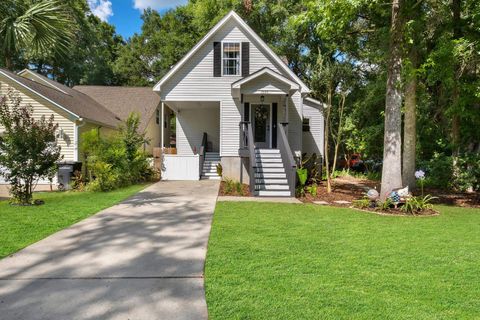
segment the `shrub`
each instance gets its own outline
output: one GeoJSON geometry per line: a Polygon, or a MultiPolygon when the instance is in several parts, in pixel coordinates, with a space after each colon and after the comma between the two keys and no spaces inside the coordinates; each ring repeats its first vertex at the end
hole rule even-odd
{"type": "Polygon", "coordinates": [[[237,195],[244,196],[243,187],[243,186],[241,182],[230,179],[227,178],[223,180],[224,184],[224,194],[227,195],[237,195]]]}
{"type": "Polygon", "coordinates": [[[427,177],[424,182],[425,186],[444,189],[451,189],[461,191],[465,191],[469,190],[478,191],[480,190],[480,155],[476,154],[463,154],[457,158],[457,165],[458,169],[456,173],[453,166],[454,160],[452,156],[448,156],[440,153],[436,153],[433,158],[427,161],[423,161],[419,163],[419,167],[424,168],[427,173],[427,177]]]}
{"type": "Polygon", "coordinates": [[[118,133],[107,137],[101,137],[95,129],[85,133],[82,136],[82,149],[85,155],[85,161],[86,173],[89,182],[88,189],[94,191],[109,191],[119,187],[128,185],[142,181],[148,181],[153,179],[157,175],[148,160],[147,155],[141,150],[144,143],[146,143],[144,134],[138,133],[139,116],[133,112],[119,129],[118,133]]]}
{"type": "Polygon", "coordinates": [[[367,198],[363,198],[361,199],[352,201],[352,205],[356,208],[365,209],[370,207],[371,201],[367,198]]]}
{"type": "Polygon", "coordinates": [[[318,188],[316,183],[314,183],[306,187],[308,193],[314,197],[318,194],[317,193],[318,188]]]}
{"type": "Polygon", "coordinates": [[[381,210],[386,211],[390,210],[394,204],[392,200],[389,197],[384,200],[384,201],[380,203],[380,206],[381,210]]]}
{"type": "Polygon", "coordinates": [[[420,213],[423,211],[434,208],[433,207],[432,200],[436,199],[436,197],[433,197],[429,195],[427,195],[423,197],[414,197],[408,198],[404,204],[401,208],[401,210],[407,213],[411,214],[420,213]]]}
{"type": "Polygon", "coordinates": [[[34,187],[40,178],[52,180],[56,172],[57,166],[57,162],[61,160],[60,148],[57,144],[56,137],[56,133],[58,126],[54,121],[53,115],[47,120],[44,115],[38,120],[33,117],[33,108],[30,106],[21,105],[21,98],[9,91],[8,96],[0,99],[0,125],[4,127],[4,132],[0,139],[0,166],[4,167],[6,170],[0,173],[11,186],[10,191],[13,197],[14,202],[23,205],[28,205],[32,204],[32,195],[34,187]]]}

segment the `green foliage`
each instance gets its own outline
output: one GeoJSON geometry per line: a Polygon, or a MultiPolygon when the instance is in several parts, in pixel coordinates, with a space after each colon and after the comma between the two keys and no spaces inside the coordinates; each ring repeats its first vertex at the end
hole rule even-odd
{"type": "Polygon", "coordinates": [[[223,168],[221,164],[222,163],[218,163],[216,166],[216,172],[218,176],[222,177],[223,173],[223,168]]]}
{"type": "Polygon", "coordinates": [[[155,177],[155,173],[148,162],[146,154],[141,150],[145,141],[145,135],[138,132],[138,115],[133,113],[128,118],[123,125],[120,126],[118,133],[107,136],[101,136],[96,129],[86,132],[82,136],[82,149],[85,156],[85,164],[89,182],[88,189],[94,191],[109,191],[124,186],[136,183],[142,181],[149,181],[155,177]]]}
{"type": "Polygon", "coordinates": [[[296,172],[297,172],[299,186],[298,184],[296,191],[297,195],[301,197],[305,196],[305,187],[308,177],[308,170],[305,168],[297,168],[296,172]]]}
{"type": "Polygon", "coordinates": [[[317,192],[318,188],[317,184],[314,183],[306,187],[307,192],[312,196],[313,196],[313,197],[317,195],[317,192]]]}
{"type": "Polygon", "coordinates": [[[302,185],[318,183],[321,179],[321,174],[320,170],[322,161],[321,157],[318,157],[315,152],[309,156],[305,153],[304,153],[299,164],[299,168],[306,170],[306,182],[302,185]]]}
{"type": "Polygon", "coordinates": [[[433,205],[431,202],[437,197],[433,197],[429,195],[427,195],[423,197],[413,197],[407,198],[405,203],[401,206],[401,210],[407,213],[412,214],[418,214],[422,212],[422,211],[429,210],[433,209],[433,205]]]}
{"type": "Polygon", "coordinates": [[[371,202],[370,199],[369,199],[365,197],[365,198],[360,199],[352,201],[352,205],[357,208],[361,209],[365,209],[370,207],[371,202]]]}
{"type": "Polygon", "coordinates": [[[223,187],[224,195],[239,196],[245,196],[243,186],[241,182],[226,178],[223,181],[224,186],[223,187]]]}
{"type": "Polygon", "coordinates": [[[390,197],[387,197],[382,203],[381,201],[379,208],[380,206],[381,210],[386,211],[390,210],[394,205],[394,204],[390,197]]]}
{"type": "Polygon", "coordinates": [[[419,166],[424,169],[427,173],[424,186],[445,189],[452,189],[460,191],[464,191],[471,190],[476,191],[480,190],[480,155],[471,153],[465,154],[455,158],[451,156],[446,156],[445,154],[435,153],[431,160],[420,162],[419,166]],[[454,171],[453,166],[455,159],[458,167],[458,172],[454,171]]]}
{"type": "Polygon", "coordinates": [[[63,55],[67,52],[70,40],[73,34],[74,25],[68,16],[68,9],[61,1],[53,0],[42,0],[38,1],[20,0],[2,0],[0,7],[0,39],[2,54],[5,59],[5,64],[8,69],[14,69],[13,60],[19,53],[23,53],[33,57],[43,58],[53,53],[63,55]]]}
{"type": "Polygon", "coordinates": [[[0,137],[0,166],[6,169],[0,173],[11,186],[10,191],[16,204],[27,205],[32,204],[32,195],[33,189],[39,179],[52,179],[56,173],[57,164],[62,158],[57,141],[56,133],[58,126],[55,122],[53,114],[48,120],[43,116],[39,119],[35,119],[33,115],[33,107],[22,104],[21,98],[9,91],[8,97],[0,98],[0,127],[4,127],[4,131],[0,137]]]}

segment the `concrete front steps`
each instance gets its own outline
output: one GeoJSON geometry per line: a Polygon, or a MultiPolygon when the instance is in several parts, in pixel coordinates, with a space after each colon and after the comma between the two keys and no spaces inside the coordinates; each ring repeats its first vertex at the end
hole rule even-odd
{"type": "Polygon", "coordinates": [[[255,163],[254,167],[255,171],[255,196],[266,197],[291,197],[288,182],[285,171],[280,152],[278,149],[255,149],[255,163]]]}
{"type": "Polygon", "coordinates": [[[218,152],[206,152],[204,161],[202,169],[201,179],[214,180],[220,180],[221,178],[217,173],[217,165],[220,163],[221,159],[218,152]]]}

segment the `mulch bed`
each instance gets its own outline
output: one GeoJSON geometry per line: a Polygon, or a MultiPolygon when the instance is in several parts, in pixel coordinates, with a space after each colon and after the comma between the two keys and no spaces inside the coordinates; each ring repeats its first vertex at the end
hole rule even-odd
{"type": "Polygon", "coordinates": [[[338,178],[332,181],[332,193],[327,193],[326,183],[322,182],[318,187],[316,197],[308,193],[303,197],[298,199],[303,202],[308,203],[316,201],[325,201],[338,206],[349,206],[349,204],[337,204],[333,201],[347,201],[351,202],[362,198],[369,189],[377,186],[378,182],[374,181],[357,179],[353,177],[341,177],[343,178],[338,178]]]}
{"type": "MultiPolygon", "coordinates": [[[[316,201],[324,201],[336,206],[348,207],[351,204],[338,204],[334,201],[347,201],[351,202],[363,198],[368,190],[372,188],[380,189],[380,182],[366,179],[360,179],[353,177],[341,177],[332,181],[332,192],[327,194],[326,183],[322,182],[318,187],[316,196],[313,196],[307,193],[305,197],[299,198],[302,202],[309,203],[316,201]]],[[[425,195],[429,194],[438,198],[431,202],[437,204],[450,205],[463,207],[480,208],[480,193],[476,192],[472,193],[458,193],[435,189],[428,189],[423,190],[425,195]]],[[[416,190],[413,195],[420,196],[420,190],[416,190]]],[[[395,209],[390,210],[395,212],[395,209]]],[[[399,209],[400,213],[404,214],[399,209]]],[[[435,214],[433,212],[429,214],[435,214]]]]}
{"type": "Polygon", "coordinates": [[[384,215],[405,216],[435,216],[439,215],[439,212],[435,210],[431,209],[429,209],[425,210],[420,213],[410,214],[403,211],[399,208],[392,208],[388,210],[383,210],[377,207],[378,208],[358,208],[351,206],[351,208],[357,210],[371,213],[375,213],[380,215],[384,215]]]}
{"type": "Polygon", "coordinates": [[[220,185],[219,194],[217,195],[222,196],[233,196],[246,197],[250,197],[251,195],[249,188],[250,189],[249,185],[245,184],[242,184],[242,191],[243,192],[239,193],[234,190],[233,192],[227,193],[225,190],[226,181],[221,181],[220,185]]]}

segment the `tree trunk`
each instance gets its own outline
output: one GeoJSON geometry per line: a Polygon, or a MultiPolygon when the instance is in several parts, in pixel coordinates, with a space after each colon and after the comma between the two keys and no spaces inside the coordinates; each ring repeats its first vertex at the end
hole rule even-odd
{"type": "Polygon", "coordinates": [[[402,187],[401,158],[401,108],[402,104],[401,89],[401,64],[402,24],[400,16],[400,0],[393,0],[392,5],[392,21],[390,33],[389,56],[387,75],[386,101],[385,114],[384,149],[381,188],[381,199],[384,200],[390,193],[393,189],[402,187]]]}
{"type": "Polygon", "coordinates": [[[324,157],[325,161],[327,189],[327,193],[331,193],[331,179],[330,175],[329,156],[329,137],[330,119],[332,104],[332,91],[329,87],[327,95],[327,113],[325,121],[324,138],[324,157]]]}
{"type": "Polygon", "coordinates": [[[339,147],[341,143],[342,140],[341,140],[343,128],[343,116],[346,97],[346,96],[347,95],[343,94],[342,95],[339,108],[339,121],[337,135],[337,140],[335,144],[334,155],[333,163],[332,168],[332,173],[331,173],[333,176],[333,172],[336,170],[336,166],[337,160],[339,147]]]}
{"type": "Polygon", "coordinates": [[[13,61],[12,57],[7,54],[5,57],[5,66],[7,70],[12,71],[13,71],[13,61]]]}
{"type": "MultiPolygon", "coordinates": [[[[458,159],[460,152],[460,118],[457,110],[459,102],[460,96],[459,88],[460,74],[460,68],[457,62],[454,65],[454,79],[452,97],[452,104],[454,109],[452,119],[452,130],[451,134],[452,144],[452,160],[453,178],[457,178],[460,174],[460,170],[458,164],[458,159]]],[[[457,39],[461,38],[462,34],[461,25],[461,0],[452,0],[452,13],[453,17],[452,21],[453,29],[453,38],[457,39]]]]}
{"type": "Polygon", "coordinates": [[[408,76],[405,91],[405,106],[404,129],[403,161],[402,174],[403,184],[408,186],[410,189],[414,189],[416,186],[415,169],[416,171],[416,106],[417,98],[416,94],[417,86],[417,77],[416,73],[417,63],[417,54],[416,43],[414,43],[410,49],[410,60],[412,69],[408,76]]]}

